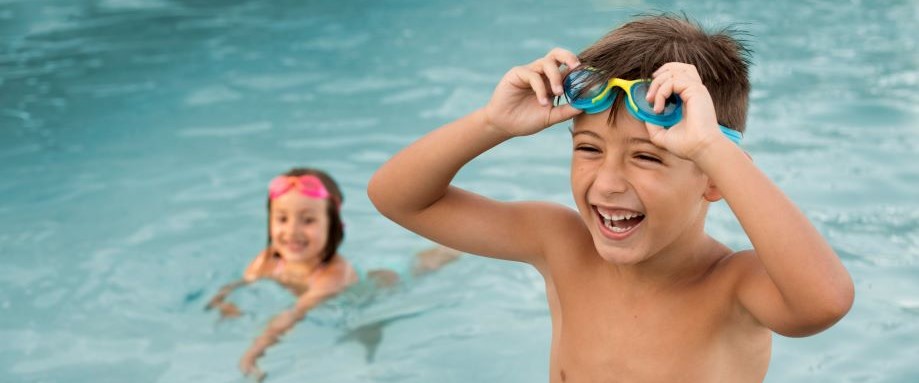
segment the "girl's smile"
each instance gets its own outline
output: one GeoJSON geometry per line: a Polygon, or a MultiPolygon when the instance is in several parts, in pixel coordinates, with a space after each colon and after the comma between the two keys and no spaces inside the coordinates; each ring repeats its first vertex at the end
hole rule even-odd
{"type": "Polygon", "coordinates": [[[329,220],[326,212],[328,200],[305,196],[296,192],[287,192],[272,200],[270,233],[272,244],[284,259],[289,262],[305,262],[312,263],[317,262],[322,258],[322,254],[328,240],[328,232],[329,220]]]}

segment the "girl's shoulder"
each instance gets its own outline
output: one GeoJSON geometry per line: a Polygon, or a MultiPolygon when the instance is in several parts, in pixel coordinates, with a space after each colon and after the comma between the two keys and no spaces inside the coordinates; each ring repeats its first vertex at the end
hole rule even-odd
{"type": "Polygon", "coordinates": [[[337,253],[329,263],[322,268],[317,274],[315,280],[316,287],[320,287],[325,290],[339,291],[355,283],[359,280],[355,267],[343,256],[337,253]]]}
{"type": "Polygon", "coordinates": [[[266,276],[266,273],[273,265],[271,253],[267,247],[259,253],[250,263],[245,269],[243,279],[246,281],[251,282],[262,277],[266,276]]]}

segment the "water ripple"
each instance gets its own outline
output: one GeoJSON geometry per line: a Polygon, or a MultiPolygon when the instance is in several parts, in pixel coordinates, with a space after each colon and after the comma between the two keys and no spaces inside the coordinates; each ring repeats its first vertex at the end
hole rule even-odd
{"type": "MultiPolygon", "coordinates": [[[[117,0],[49,1],[0,1],[0,176],[0,253],[5,256],[0,291],[0,360],[2,381],[78,381],[92,371],[163,381],[229,381],[239,378],[233,364],[272,314],[291,304],[288,292],[264,283],[233,297],[249,311],[241,320],[220,322],[199,307],[221,284],[233,279],[264,244],[265,186],[274,175],[297,164],[325,168],[339,180],[349,197],[343,211],[350,226],[344,250],[358,262],[404,256],[428,243],[379,215],[366,197],[366,182],[381,162],[434,127],[483,106],[506,68],[538,58],[549,45],[584,48],[645,3],[592,1],[535,7],[517,2],[493,2],[489,5],[367,2],[351,6],[317,1],[117,0]],[[567,19],[578,21],[562,28],[546,27],[567,19]]],[[[915,381],[917,303],[914,297],[919,256],[919,209],[916,205],[919,83],[916,56],[919,10],[914,1],[895,0],[883,3],[818,1],[790,6],[680,0],[671,5],[714,25],[749,21],[754,57],[750,128],[744,147],[808,214],[851,271],[859,290],[854,311],[823,335],[786,341],[778,336],[768,382],[837,381],[915,381]]],[[[362,381],[372,380],[545,381],[550,328],[540,277],[527,267],[469,257],[406,290],[371,303],[340,303],[299,326],[263,360],[279,380],[362,381]],[[419,315],[386,326],[375,363],[366,364],[363,350],[352,342],[336,343],[344,323],[365,324],[413,311],[419,315]],[[515,371],[489,368],[496,354],[515,371]]],[[[475,160],[458,175],[458,184],[497,198],[547,200],[571,204],[567,181],[571,137],[561,127],[504,144],[475,160]]],[[[749,245],[746,236],[724,204],[713,207],[711,231],[737,247],[749,245]]]]}
{"type": "Polygon", "coordinates": [[[254,123],[235,126],[204,127],[183,129],[178,132],[178,136],[189,137],[200,137],[213,138],[222,137],[243,136],[263,133],[272,129],[273,125],[269,122],[262,121],[254,123]]]}

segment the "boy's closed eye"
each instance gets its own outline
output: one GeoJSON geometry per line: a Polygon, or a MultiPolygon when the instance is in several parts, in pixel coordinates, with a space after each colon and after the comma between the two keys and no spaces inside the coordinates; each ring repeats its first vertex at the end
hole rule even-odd
{"type": "Polygon", "coordinates": [[[660,164],[663,164],[663,160],[659,157],[655,155],[647,153],[636,153],[632,156],[637,160],[644,162],[660,164]]]}
{"type": "Polygon", "coordinates": [[[575,151],[579,151],[587,153],[601,153],[600,149],[594,146],[581,144],[582,145],[576,145],[575,147],[575,151]]]}

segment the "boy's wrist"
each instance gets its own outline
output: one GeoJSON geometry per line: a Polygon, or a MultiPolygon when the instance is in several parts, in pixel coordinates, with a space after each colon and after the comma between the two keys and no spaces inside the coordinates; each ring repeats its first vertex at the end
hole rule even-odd
{"type": "Polygon", "coordinates": [[[703,149],[698,151],[692,160],[701,170],[707,174],[714,168],[730,161],[732,156],[738,152],[743,153],[743,151],[735,144],[724,136],[718,138],[710,141],[703,149]]]}
{"type": "Polygon", "coordinates": [[[485,107],[481,107],[474,112],[469,116],[475,120],[475,125],[483,128],[485,132],[495,139],[501,142],[508,140],[514,137],[513,135],[495,125],[491,120],[485,107]]]}

